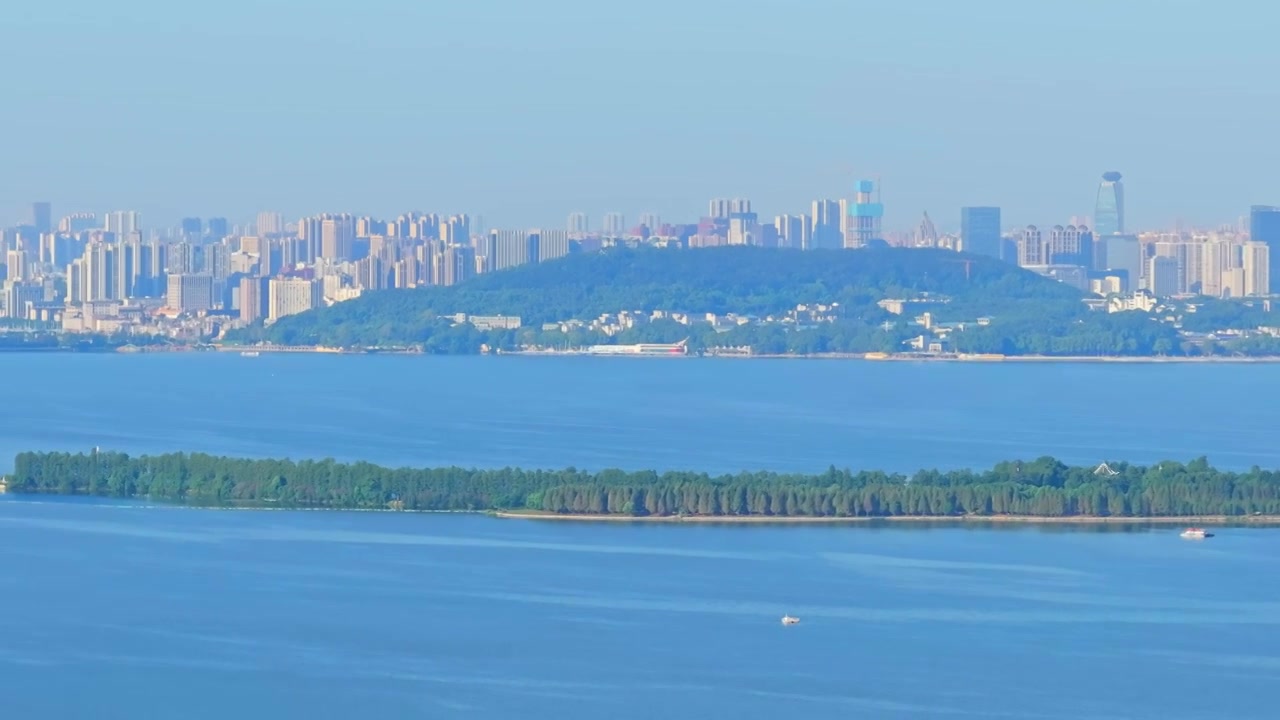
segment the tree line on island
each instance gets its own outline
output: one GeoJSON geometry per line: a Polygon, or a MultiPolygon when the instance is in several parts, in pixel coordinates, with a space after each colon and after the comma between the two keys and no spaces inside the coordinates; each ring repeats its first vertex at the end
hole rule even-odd
{"type": "Polygon", "coordinates": [[[8,492],[152,499],[197,504],[356,509],[394,509],[444,511],[534,511],[564,514],[639,516],[885,517],[1021,516],[1036,517],[1135,517],[1280,515],[1280,473],[1256,468],[1241,473],[1215,469],[1204,459],[1142,466],[1122,462],[1096,467],[1069,466],[1053,458],[1003,462],[984,472],[922,470],[911,475],[830,468],[821,474],[745,473],[718,475],[690,472],[487,469],[448,467],[423,469],[388,468],[365,462],[347,464],[329,460],[240,459],[193,453],[136,456],[96,450],[90,453],[25,452],[16,456],[13,475],[6,477],[8,492]]]}

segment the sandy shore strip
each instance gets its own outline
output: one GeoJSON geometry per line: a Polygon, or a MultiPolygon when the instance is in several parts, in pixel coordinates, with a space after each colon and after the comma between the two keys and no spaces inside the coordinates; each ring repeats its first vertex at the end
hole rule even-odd
{"type": "Polygon", "coordinates": [[[1111,525],[1124,524],[1147,525],[1179,525],[1280,524],[1280,515],[1221,516],[1129,517],[1070,516],[1066,517],[1001,515],[991,516],[966,515],[960,516],[819,517],[806,516],[786,517],[753,515],[749,516],[714,516],[692,515],[658,516],[634,516],[618,514],[578,514],[520,511],[493,511],[491,515],[498,518],[549,521],[648,523],[743,524],[862,524],[880,522],[903,523],[976,524],[992,523],[1065,525],[1111,525]]]}

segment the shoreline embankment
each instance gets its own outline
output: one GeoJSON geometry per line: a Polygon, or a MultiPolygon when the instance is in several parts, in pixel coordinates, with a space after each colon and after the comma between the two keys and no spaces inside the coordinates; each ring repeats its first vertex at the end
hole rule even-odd
{"type": "Polygon", "coordinates": [[[1280,524],[1280,516],[1270,515],[1229,516],[1221,515],[1199,516],[1048,516],[1000,515],[927,516],[921,515],[899,516],[858,516],[848,517],[732,515],[685,515],[637,516],[618,514],[584,514],[525,511],[490,511],[490,515],[498,518],[549,521],[590,522],[726,524],[754,525],[759,524],[859,524],[875,523],[1002,524],[1057,525],[1258,525],[1280,524]]]}

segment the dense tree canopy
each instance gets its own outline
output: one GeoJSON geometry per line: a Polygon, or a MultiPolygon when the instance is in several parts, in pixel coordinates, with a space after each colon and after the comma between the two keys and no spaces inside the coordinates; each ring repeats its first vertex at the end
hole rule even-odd
{"type": "Polygon", "coordinates": [[[856,251],[822,250],[808,252],[743,246],[689,250],[613,248],[479,276],[455,286],[369,292],[357,299],[286,318],[268,328],[259,326],[231,333],[231,341],[348,347],[415,346],[434,354],[478,353],[482,347],[510,350],[533,346],[559,348],[616,343],[688,341],[693,350],[745,346],[760,354],[901,352],[906,342],[924,332],[912,319],[927,310],[938,323],[968,323],[952,335],[956,352],[1014,355],[1079,356],[1273,355],[1280,351],[1280,343],[1262,339],[1186,342],[1178,329],[1200,332],[1280,325],[1263,302],[1198,299],[1189,308],[1166,318],[1142,312],[1089,312],[1078,290],[995,259],[940,250],[879,247],[856,251]],[[801,304],[839,304],[836,320],[802,328],[776,323],[750,323],[727,330],[704,323],[683,324],[667,321],[639,325],[613,336],[584,329],[542,331],[543,323],[591,319],[625,310],[776,316],[801,304]],[[457,314],[520,316],[524,325],[520,330],[482,331],[441,317],[457,314]],[[904,316],[892,315],[876,304],[882,299],[919,299],[904,316]]]}
{"type": "Polygon", "coordinates": [[[455,286],[372,292],[354,300],[280,320],[270,328],[256,328],[233,336],[235,340],[265,339],[282,344],[318,344],[335,346],[422,345],[430,352],[476,352],[482,343],[501,348],[540,344],[661,341],[694,335],[694,346],[748,345],[778,352],[863,352],[898,348],[910,334],[909,318],[894,318],[875,304],[885,298],[939,297],[940,302],[916,305],[916,312],[932,311],[941,319],[974,319],[980,315],[1025,314],[1024,303],[1033,303],[1041,315],[1078,317],[1083,310],[1079,291],[990,258],[966,256],[942,250],[884,248],[859,251],[812,251],[811,253],[743,246],[694,250],[616,248],[483,275],[455,286]],[[739,328],[735,337],[717,338],[709,326],[638,328],[625,338],[583,334],[576,338],[538,336],[543,323],[588,319],[625,310],[773,316],[801,305],[839,303],[840,321],[785,338],[778,337],[784,329],[767,325],[739,328]],[[482,332],[456,327],[440,317],[460,313],[522,317],[524,331],[482,332]],[[880,329],[886,321],[901,320],[899,329],[880,329]]]}
{"type": "Polygon", "coordinates": [[[1158,517],[1162,516],[1280,514],[1280,473],[1258,469],[1237,473],[1213,469],[1203,457],[1189,463],[1163,462],[1149,467],[1112,463],[1113,475],[1087,467],[1071,467],[1051,458],[1000,463],[986,472],[922,470],[912,476],[831,468],[816,476],[762,472],[715,476],[693,472],[651,472],[445,468],[396,470],[367,463],[341,464],[334,461],[251,460],[182,453],[136,457],[108,452],[81,454],[27,452],[17,456],[13,475],[8,478],[10,492],[150,498],[193,503],[240,503],[323,508],[397,508],[427,510],[525,509],[574,514],[849,517],[932,516],[1158,517]]]}

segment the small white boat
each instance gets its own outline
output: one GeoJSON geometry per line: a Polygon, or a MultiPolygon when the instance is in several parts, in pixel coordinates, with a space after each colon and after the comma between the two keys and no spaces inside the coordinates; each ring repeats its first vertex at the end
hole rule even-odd
{"type": "Polygon", "coordinates": [[[799,618],[788,615],[784,615],[781,620],[783,625],[792,625],[797,624],[800,622],[799,618]]]}
{"type": "Polygon", "coordinates": [[[257,351],[243,351],[239,354],[243,357],[257,357],[261,354],[257,351]]]}
{"type": "Polygon", "coordinates": [[[1213,537],[1213,534],[1201,528],[1188,528],[1182,532],[1180,536],[1185,539],[1204,539],[1213,537]]]}

